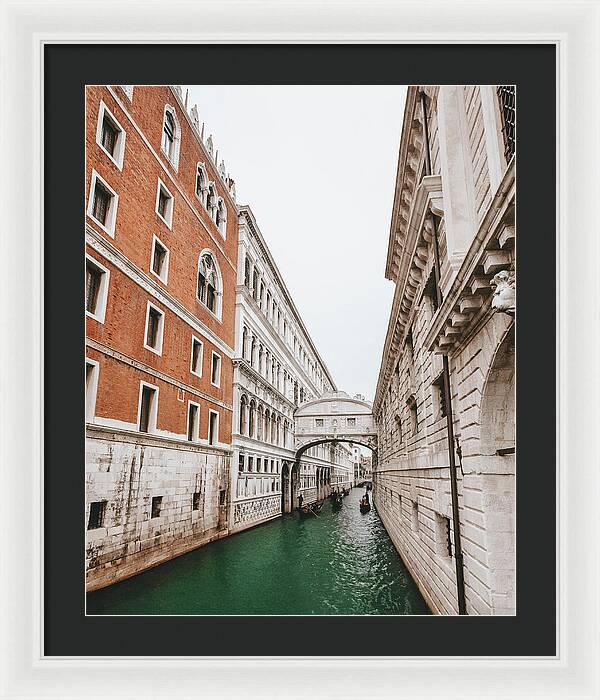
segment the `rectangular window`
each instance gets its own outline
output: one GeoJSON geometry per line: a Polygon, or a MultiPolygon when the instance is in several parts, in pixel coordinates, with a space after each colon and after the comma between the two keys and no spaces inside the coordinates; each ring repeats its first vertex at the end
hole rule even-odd
{"type": "Polygon", "coordinates": [[[109,271],[97,261],[86,255],[86,314],[103,324],[104,321],[106,308],[109,276],[109,271]]]}
{"type": "Polygon", "coordinates": [[[412,505],[411,516],[411,525],[413,532],[419,532],[419,508],[417,503],[413,501],[412,505]]]}
{"type": "Polygon", "coordinates": [[[516,142],[516,88],[514,85],[502,85],[497,87],[497,92],[501,117],[502,127],[502,131],[504,142],[504,153],[507,163],[511,159],[515,152],[516,142]]]}
{"type": "Polygon", "coordinates": [[[211,371],[211,382],[214,386],[219,387],[220,385],[221,363],[221,357],[217,353],[213,352],[212,354],[211,371]]]}
{"type": "Polygon", "coordinates": [[[100,100],[96,137],[96,142],[119,170],[122,170],[124,157],[126,133],[104,102],[100,100]]]}
{"type": "Polygon", "coordinates": [[[188,402],[187,440],[190,441],[197,441],[199,438],[199,405],[193,402],[188,402]]]}
{"type": "Polygon", "coordinates": [[[99,363],[95,361],[86,359],[86,421],[91,422],[94,420],[99,368],[99,363]]]}
{"type": "Polygon", "coordinates": [[[245,468],[245,455],[241,454],[239,456],[239,472],[243,472],[245,468]]]}
{"type": "Polygon", "coordinates": [[[319,418],[318,418],[316,419],[315,420],[315,424],[317,428],[319,428],[323,427],[324,423],[324,420],[319,418]]]}
{"type": "Polygon", "coordinates": [[[165,245],[154,235],[153,240],[151,271],[166,284],[168,277],[168,273],[169,251],[165,245]]]}
{"type": "Polygon", "coordinates": [[[114,237],[118,197],[115,191],[105,182],[94,169],[92,172],[90,186],[90,193],[87,213],[105,232],[114,237]]]}
{"type": "Polygon", "coordinates": [[[222,489],[222,490],[219,491],[219,506],[223,507],[226,503],[226,491],[222,489]]]}
{"type": "Polygon", "coordinates": [[[173,196],[160,179],[159,179],[157,188],[156,207],[156,212],[168,227],[172,228],[173,208],[173,196]]]}
{"type": "Polygon", "coordinates": [[[152,519],[160,517],[160,515],[162,508],[162,502],[163,496],[155,496],[152,498],[151,509],[151,517],[152,519]]]}
{"type": "Polygon", "coordinates": [[[250,456],[248,458],[248,470],[249,472],[253,472],[254,470],[254,457],[250,456]]]}
{"type": "Polygon", "coordinates": [[[262,458],[258,457],[256,459],[256,469],[257,473],[261,472],[262,470],[262,458]]]}
{"type": "Polygon", "coordinates": [[[99,502],[92,502],[90,505],[90,509],[87,529],[92,530],[102,528],[104,525],[107,501],[101,501],[99,502]]]}
{"type": "Polygon", "coordinates": [[[156,404],[157,398],[157,389],[142,383],[139,412],[139,431],[147,433],[152,432],[156,423],[156,416],[157,408],[156,404]]]}
{"type": "Polygon", "coordinates": [[[348,427],[355,427],[356,423],[356,419],[354,418],[347,418],[347,423],[348,427]]]}
{"type": "Polygon", "coordinates": [[[216,412],[211,410],[209,413],[209,423],[208,440],[210,445],[216,445],[219,441],[219,414],[216,412]]]}
{"type": "Polygon", "coordinates": [[[195,492],[194,494],[193,492],[192,505],[192,509],[193,511],[197,511],[199,510],[200,502],[200,492],[195,492]]]}
{"type": "Polygon", "coordinates": [[[199,339],[192,335],[191,362],[191,373],[197,375],[195,376],[202,377],[203,346],[203,343],[199,339]]]}
{"type": "Polygon", "coordinates": [[[144,347],[160,355],[162,351],[164,324],[164,313],[150,302],[148,302],[147,309],[144,347]]]}

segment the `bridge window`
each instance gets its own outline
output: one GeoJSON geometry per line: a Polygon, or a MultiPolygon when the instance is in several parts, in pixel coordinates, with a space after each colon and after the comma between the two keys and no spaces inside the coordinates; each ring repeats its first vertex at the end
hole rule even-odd
{"type": "Polygon", "coordinates": [[[352,427],[356,426],[356,419],[352,417],[353,418],[347,418],[347,423],[348,427],[352,427]]]}
{"type": "Polygon", "coordinates": [[[324,422],[323,419],[322,419],[319,418],[315,419],[315,424],[317,428],[319,428],[323,427],[324,422]]]}

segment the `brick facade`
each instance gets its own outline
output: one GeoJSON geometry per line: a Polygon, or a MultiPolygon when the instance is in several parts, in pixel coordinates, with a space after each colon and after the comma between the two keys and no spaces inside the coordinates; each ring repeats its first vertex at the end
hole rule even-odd
{"type": "Polygon", "coordinates": [[[185,107],[177,87],[95,86],[86,89],[86,251],[93,275],[86,274],[87,293],[98,298],[86,319],[87,442],[86,479],[87,567],[88,589],[93,589],[138,572],[226,533],[232,418],[232,390],[238,221],[233,182],[217,162],[210,143],[185,107]],[[199,256],[207,254],[215,272],[215,297],[199,299],[199,256]],[[142,406],[141,382],[155,388],[149,430],[140,430],[142,406]],[[146,346],[150,334],[149,303],[161,317],[153,350],[146,346]],[[162,148],[167,110],[172,115],[173,133],[171,156],[162,148]],[[199,405],[194,439],[188,440],[188,402],[199,405]],[[192,373],[192,338],[202,343],[201,357],[192,373]],[[198,163],[202,165],[206,188],[196,193],[198,163]],[[156,263],[155,238],[167,252],[161,266],[156,263]],[[159,188],[172,198],[160,217],[159,188]],[[152,513],[152,498],[161,498],[160,514],[152,513]],[[103,225],[102,197],[111,192],[103,225]],[[213,352],[220,365],[213,375],[213,352]],[[209,420],[213,426],[209,445],[209,420]]]}

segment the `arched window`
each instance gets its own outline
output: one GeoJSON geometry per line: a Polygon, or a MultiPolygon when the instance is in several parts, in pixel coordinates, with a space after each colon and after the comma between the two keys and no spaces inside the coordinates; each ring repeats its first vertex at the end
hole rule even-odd
{"type": "Polygon", "coordinates": [[[265,411],[264,430],[264,441],[269,443],[270,439],[270,433],[271,415],[268,409],[265,411]]]}
{"type": "Polygon", "coordinates": [[[218,229],[222,236],[225,237],[226,233],[227,211],[224,202],[222,198],[218,198],[217,205],[215,211],[215,222],[218,229]]]}
{"type": "Polygon", "coordinates": [[[198,267],[197,292],[197,298],[212,312],[217,315],[220,315],[221,288],[219,271],[214,258],[210,252],[205,252],[200,255],[198,267]]]}
{"type": "Polygon", "coordinates": [[[207,178],[203,166],[200,164],[198,164],[197,168],[195,189],[196,195],[203,205],[206,206],[207,186],[207,178]]]}
{"type": "Polygon", "coordinates": [[[251,261],[247,255],[245,259],[244,278],[244,284],[249,290],[251,286],[251,261]]]}
{"type": "Polygon", "coordinates": [[[248,436],[252,438],[255,433],[255,404],[253,400],[249,403],[249,429],[248,436]]]}
{"type": "Polygon", "coordinates": [[[240,400],[240,421],[239,430],[241,435],[247,435],[247,397],[243,394],[240,400]]]}
{"type": "Polygon", "coordinates": [[[263,407],[259,406],[257,414],[257,428],[256,439],[263,440],[264,416],[263,407]]]}
{"type": "Polygon", "coordinates": [[[164,114],[162,136],[161,149],[175,169],[178,165],[180,137],[180,129],[175,110],[170,105],[166,105],[164,114]]]}

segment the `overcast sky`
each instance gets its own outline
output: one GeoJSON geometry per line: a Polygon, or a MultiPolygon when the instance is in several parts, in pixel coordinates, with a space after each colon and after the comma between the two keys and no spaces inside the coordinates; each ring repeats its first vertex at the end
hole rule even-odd
{"type": "Polygon", "coordinates": [[[394,287],[384,276],[400,134],[406,90],[404,86],[182,86],[189,90],[188,107],[197,103],[200,121],[205,123],[205,138],[210,135],[236,185],[238,204],[250,204],[260,228],[308,330],[339,389],[373,400],[394,287]]]}

